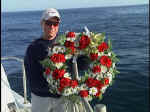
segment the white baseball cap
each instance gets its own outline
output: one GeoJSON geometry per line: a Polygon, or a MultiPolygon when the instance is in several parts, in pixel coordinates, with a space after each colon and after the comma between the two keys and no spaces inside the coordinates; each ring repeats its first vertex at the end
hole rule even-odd
{"type": "Polygon", "coordinates": [[[53,8],[49,8],[45,10],[42,15],[41,20],[47,20],[53,17],[58,17],[60,20],[60,15],[58,11],[55,9],[53,8]]]}

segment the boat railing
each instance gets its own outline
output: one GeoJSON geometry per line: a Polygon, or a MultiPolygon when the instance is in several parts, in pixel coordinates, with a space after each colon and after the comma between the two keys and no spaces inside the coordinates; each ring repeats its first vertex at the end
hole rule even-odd
{"type": "Polygon", "coordinates": [[[24,95],[24,104],[27,104],[28,103],[27,98],[27,91],[26,80],[26,76],[24,64],[24,60],[17,57],[13,57],[9,56],[11,57],[1,57],[1,60],[14,60],[20,62],[21,62],[22,66],[23,79],[23,83],[24,95]]]}

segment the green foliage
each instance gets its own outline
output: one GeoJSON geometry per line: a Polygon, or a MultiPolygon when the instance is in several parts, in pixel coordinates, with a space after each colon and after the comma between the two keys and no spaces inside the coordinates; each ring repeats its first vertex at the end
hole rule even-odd
{"type": "Polygon", "coordinates": [[[109,51],[113,50],[112,49],[112,44],[111,39],[108,39],[108,41],[109,51]]]}
{"type": "Polygon", "coordinates": [[[47,68],[51,68],[51,70],[54,70],[56,68],[53,63],[52,60],[51,62],[49,58],[47,58],[45,59],[41,61],[40,60],[40,64],[42,64],[45,68],[49,67],[47,68]]]}
{"type": "Polygon", "coordinates": [[[73,102],[74,103],[79,103],[80,101],[80,97],[79,96],[74,94],[75,95],[66,96],[62,97],[69,100],[73,102]]]}
{"type": "Polygon", "coordinates": [[[102,97],[102,93],[101,93],[98,98],[100,100],[102,100],[103,96],[102,97]]]}
{"type": "Polygon", "coordinates": [[[49,58],[47,58],[45,59],[41,61],[40,60],[40,64],[41,64],[45,67],[49,67],[51,65],[51,61],[50,63],[49,58]]]}
{"type": "Polygon", "coordinates": [[[64,65],[60,68],[63,69],[67,69],[69,67],[66,65],[64,65]]]}
{"type": "Polygon", "coordinates": [[[100,37],[98,36],[97,35],[95,39],[95,37],[91,39],[91,41],[88,47],[87,46],[87,51],[89,52],[85,52],[89,54],[90,53],[98,53],[98,51],[97,47],[94,46],[98,46],[102,41],[100,37]]]}
{"type": "Polygon", "coordinates": [[[119,74],[120,72],[116,69],[114,69],[114,74],[119,74]]]}
{"type": "Polygon", "coordinates": [[[98,33],[99,34],[95,33],[91,33],[91,37],[92,39],[90,45],[93,46],[97,46],[101,43],[104,42],[105,37],[105,33],[104,32],[100,34],[98,33]]]}
{"type": "Polygon", "coordinates": [[[56,42],[59,43],[61,44],[59,45],[64,45],[66,39],[66,35],[64,34],[65,35],[61,35],[56,38],[56,42]]]}
{"type": "Polygon", "coordinates": [[[52,87],[49,83],[48,87],[49,85],[49,92],[55,94],[57,94],[57,92],[55,88],[52,88],[52,87]]]}
{"type": "Polygon", "coordinates": [[[73,51],[72,50],[68,48],[66,48],[66,53],[65,51],[64,55],[69,54],[73,51]]]}
{"type": "Polygon", "coordinates": [[[83,34],[84,33],[81,33],[77,36],[81,37],[83,34]]]}
{"type": "Polygon", "coordinates": [[[112,74],[112,78],[114,79],[116,75],[120,73],[116,68],[114,68],[112,74]]]}
{"type": "Polygon", "coordinates": [[[112,52],[112,53],[111,57],[113,62],[118,62],[119,60],[116,56],[116,54],[112,52]]]}
{"type": "Polygon", "coordinates": [[[79,83],[83,83],[88,79],[89,75],[88,72],[85,72],[84,76],[81,77],[81,82],[79,83]]]}

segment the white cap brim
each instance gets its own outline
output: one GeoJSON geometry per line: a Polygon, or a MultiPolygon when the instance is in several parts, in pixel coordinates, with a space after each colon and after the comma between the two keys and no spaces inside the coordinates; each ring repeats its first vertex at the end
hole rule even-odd
{"type": "Polygon", "coordinates": [[[58,17],[60,20],[60,15],[58,11],[57,10],[53,8],[48,8],[50,9],[46,9],[43,13],[42,17],[40,18],[43,20],[47,20],[53,17],[58,17]]]}

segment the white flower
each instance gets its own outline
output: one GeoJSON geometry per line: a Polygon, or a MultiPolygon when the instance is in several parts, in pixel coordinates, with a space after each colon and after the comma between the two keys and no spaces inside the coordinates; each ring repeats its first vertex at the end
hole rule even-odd
{"type": "Polygon", "coordinates": [[[56,63],[55,65],[58,69],[62,67],[63,65],[63,63],[56,63]]]}
{"type": "Polygon", "coordinates": [[[76,37],[72,38],[73,37],[69,37],[65,40],[72,42],[74,42],[76,39],[76,37]]]}
{"type": "Polygon", "coordinates": [[[72,89],[70,88],[66,88],[63,93],[64,96],[68,96],[72,94],[72,89]]]}
{"type": "Polygon", "coordinates": [[[65,73],[64,76],[66,78],[72,79],[71,78],[69,73],[65,73]]]}
{"type": "Polygon", "coordinates": [[[75,33],[76,36],[78,36],[82,33],[75,33]]]}
{"type": "Polygon", "coordinates": [[[56,88],[58,83],[59,82],[55,82],[53,79],[47,78],[47,81],[52,88],[56,88]]]}
{"type": "Polygon", "coordinates": [[[73,42],[75,41],[75,38],[71,38],[70,41],[73,42]]]}
{"type": "Polygon", "coordinates": [[[100,74],[96,75],[96,79],[99,80],[100,80],[104,77],[103,76],[100,72],[100,74]]]}
{"type": "Polygon", "coordinates": [[[64,53],[65,51],[65,47],[63,46],[54,46],[53,51],[52,49],[53,53],[58,53],[59,52],[64,53]]]}
{"type": "Polygon", "coordinates": [[[59,47],[58,46],[54,46],[52,50],[53,53],[58,53],[59,51],[59,47]]]}
{"type": "Polygon", "coordinates": [[[56,88],[57,86],[57,82],[52,81],[52,83],[50,84],[52,88],[56,88]]]}
{"type": "Polygon", "coordinates": [[[89,94],[94,95],[96,95],[98,91],[96,87],[92,87],[91,89],[90,87],[89,94]]]}
{"type": "Polygon", "coordinates": [[[71,88],[71,92],[74,94],[75,94],[79,91],[77,91],[77,87],[73,88],[71,88]]]}
{"type": "Polygon", "coordinates": [[[71,59],[72,55],[70,54],[66,55],[65,54],[65,59],[71,59]]]}
{"type": "Polygon", "coordinates": [[[52,83],[53,81],[52,86],[58,87],[56,86],[60,84],[59,83],[58,81],[54,81],[53,79],[52,83]]]}
{"type": "Polygon", "coordinates": [[[113,68],[115,68],[115,63],[112,64],[113,68]]]}
{"type": "Polygon", "coordinates": [[[112,75],[109,71],[106,75],[109,79],[109,83],[113,82],[112,81],[112,75]]]}
{"type": "Polygon", "coordinates": [[[64,53],[66,49],[64,48],[66,47],[62,46],[59,48],[59,52],[64,53]]]}
{"type": "Polygon", "coordinates": [[[80,86],[80,90],[87,90],[88,88],[86,84],[83,84],[80,86]]]}
{"type": "Polygon", "coordinates": [[[103,56],[104,54],[104,52],[98,52],[98,56],[103,56]]]}
{"type": "Polygon", "coordinates": [[[105,86],[101,88],[101,92],[104,93],[105,93],[105,92],[107,88],[107,86],[105,86]]]}
{"type": "Polygon", "coordinates": [[[48,55],[51,55],[52,53],[51,48],[48,48],[48,55]]]}
{"type": "Polygon", "coordinates": [[[109,72],[107,72],[106,76],[108,77],[113,75],[109,72]]]}
{"type": "Polygon", "coordinates": [[[81,90],[79,86],[77,86],[76,88],[75,86],[76,92],[79,92],[81,90]]]}
{"type": "Polygon", "coordinates": [[[109,78],[109,85],[112,81],[112,76],[107,77],[109,78]]]}
{"type": "Polygon", "coordinates": [[[68,41],[69,41],[72,39],[70,38],[65,39],[68,41]]]}
{"type": "Polygon", "coordinates": [[[51,80],[52,79],[47,78],[47,81],[50,85],[52,83],[51,80]]]}
{"type": "Polygon", "coordinates": [[[93,100],[92,99],[92,97],[93,96],[89,95],[86,97],[84,98],[87,99],[89,101],[93,100]]]}
{"type": "Polygon", "coordinates": [[[102,65],[101,67],[101,71],[102,73],[106,73],[107,71],[107,67],[102,65]]]}
{"type": "Polygon", "coordinates": [[[107,53],[109,54],[102,54],[105,56],[111,56],[111,52],[107,53]]]}
{"type": "Polygon", "coordinates": [[[110,53],[109,51],[108,56],[111,56],[111,52],[110,53]]]}
{"type": "Polygon", "coordinates": [[[113,73],[113,69],[111,67],[109,70],[110,73],[113,73]]]}

